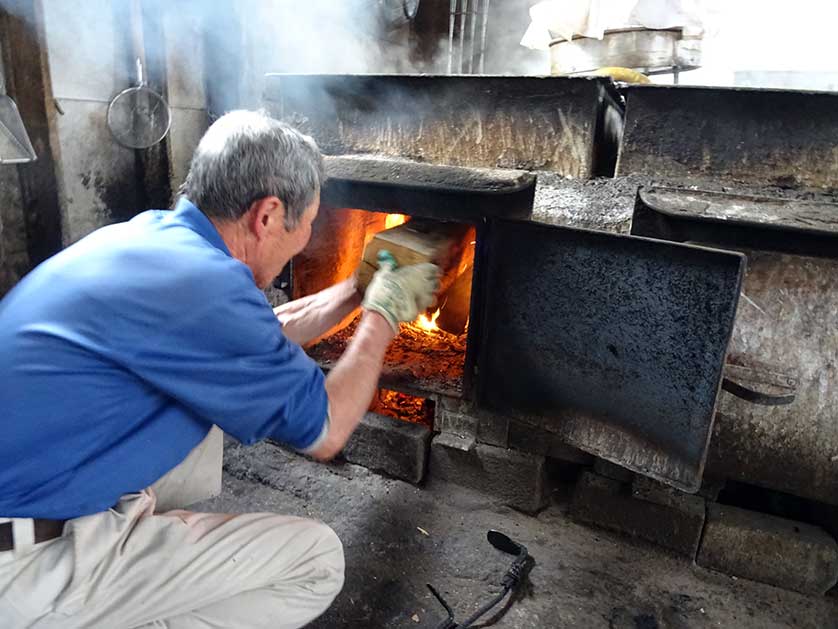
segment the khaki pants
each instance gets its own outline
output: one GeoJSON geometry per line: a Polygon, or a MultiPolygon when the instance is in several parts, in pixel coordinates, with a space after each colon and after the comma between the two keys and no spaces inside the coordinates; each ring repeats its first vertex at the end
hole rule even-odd
{"type": "Polygon", "coordinates": [[[342,587],[344,563],[341,543],[330,527],[312,520],[264,513],[237,515],[196,513],[181,510],[155,514],[156,495],[152,488],[137,494],[126,495],[112,510],[68,521],[60,538],[26,548],[0,552],[0,626],[4,628],[68,628],[99,627],[109,629],[149,627],[176,629],[266,628],[279,629],[302,627],[325,611],[342,587]]]}

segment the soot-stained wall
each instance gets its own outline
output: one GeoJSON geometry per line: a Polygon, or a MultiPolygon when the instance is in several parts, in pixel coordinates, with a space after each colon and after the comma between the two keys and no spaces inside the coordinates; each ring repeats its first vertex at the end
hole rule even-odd
{"type": "Polygon", "coordinates": [[[162,3],[157,4],[158,12],[130,13],[127,3],[105,0],[69,4],[60,0],[43,0],[46,43],[51,72],[53,93],[59,113],[55,121],[55,131],[60,157],[57,173],[62,211],[63,240],[65,245],[76,241],[102,225],[127,219],[151,205],[156,207],[171,200],[170,190],[175,190],[185,175],[190,154],[207,125],[206,106],[204,97],[203,46],[200,30],[191,13],[162,3]],[[136,59],[138,49],[144,54],[150,87],[162,93],[172,108],[172,125],[164,145],[148,151],[137,151],[120,145],[113,138],[107,125],[108,102],[121,91],[137,84],[136,59]]]}
{"type": "MultiPolygon", "coordinates": [[[[0,298],[8,291],[28,269],[29,259],[27,252],[24,220],[20,185],[16,166],[7,164],[0,164],[0,298]]],[[[2,58],[0,54],[0,94],[6,94],[2,58]]]]}

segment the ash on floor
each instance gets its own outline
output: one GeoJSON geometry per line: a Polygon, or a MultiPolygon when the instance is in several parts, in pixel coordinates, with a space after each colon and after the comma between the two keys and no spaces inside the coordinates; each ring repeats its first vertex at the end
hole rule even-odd
{"type": "Polygon", "coordinates": [[[266,443],[248,448],[229,444],[225,452],[224,488],[221,496],[192,507],[196,510],[227,512],[267,511],[315,517],[331,525],[345,543],[346,585],[329,611],[310,626],[316,628],[434,628],[445,615],[424,585],[431,582],[453,605],[460,621],[496,592],[510,559],[485,542],[488,528],[500,529],[527,546],[537,561],[524,594],[489,626],[501,628],[685,629],[717,627],[747,629],[795,628],[838,629],[838,599],[812,598],[706,571],[656,548],[578,525],[568,518],[561,498],[535,518],[521,514],[477,494],[451,485],[432,482],[422,489],[347,463],[320,464],[266,443]]]}

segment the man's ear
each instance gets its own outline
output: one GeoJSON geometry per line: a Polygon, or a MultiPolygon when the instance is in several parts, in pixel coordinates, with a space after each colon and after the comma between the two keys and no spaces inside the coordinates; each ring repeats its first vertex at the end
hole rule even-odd
{"type": "Polygon", "coordinates": [[[283,202],[276,196],[269,196],[258,199],[252,203],[248,211],[249,216],[248,224],[251,231],[259,240],[263,239],[266,235],[275,233],[277,228],[284,228],[285,214],[285,207],[283,202]]]}

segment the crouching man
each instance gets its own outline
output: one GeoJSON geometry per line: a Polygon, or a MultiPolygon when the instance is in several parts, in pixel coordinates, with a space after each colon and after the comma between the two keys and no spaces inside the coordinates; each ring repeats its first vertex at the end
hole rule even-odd
{"type": "Polygon", "coordinates": [[[341,543],[328,526],[308,519],[263,513],[235,515],[156,510],[155,488],[167,487],[168,474],[195,450],[215,424],[244,444],[272,437],[324,461],[341,451],[375,394],[385,351],[403,321],[411,320],[431,302],[439,280],[434,265],[380,269],[361,300],[353,279],[272,312],[262,291],[309,240],[323,178],[322,158],[312,139],[259,113],[239,111],[225,115],[212,125],[198,146],[175,210],[144,212],[128,222],[102,228],[35,268],[0,304],[0,627],[237,627],[299,628],[323,613],[343,586],[344,562],[341,543]],[[327,377],[299,346],[324,334],[362,304],[361,322],[344,355],[327,377]]]}

